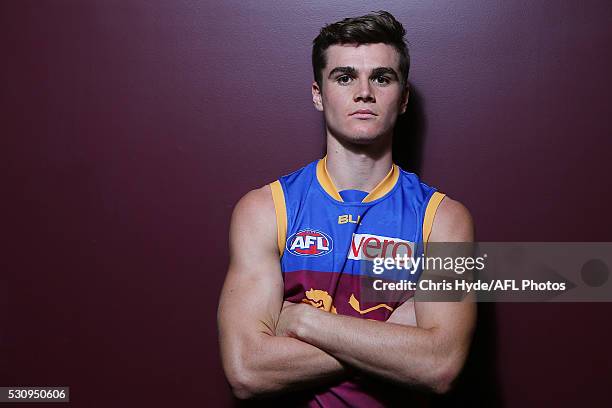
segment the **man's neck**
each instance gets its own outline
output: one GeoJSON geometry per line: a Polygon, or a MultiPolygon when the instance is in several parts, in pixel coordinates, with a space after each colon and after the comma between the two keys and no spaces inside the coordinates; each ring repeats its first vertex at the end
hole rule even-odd
{"type": "Polygon", "coordinates": [[[332,136],[328,134],[327,139],[327,170],[332,180],[338,191],[350,189],[365,191],[370,192],[381,181],[386,177],[392,166],[392,160],[391,137],[384,138],[384,143],[368,145],[357,145],[345,146],[332,136]]]}

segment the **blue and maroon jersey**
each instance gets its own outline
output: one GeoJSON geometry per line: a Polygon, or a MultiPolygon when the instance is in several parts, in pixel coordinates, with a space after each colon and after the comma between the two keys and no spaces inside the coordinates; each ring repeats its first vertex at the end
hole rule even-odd
{"type": "MultiPolygon", "coordinates": [[[[305,302],[329,312],[361,318],[386,321],[394,310],[413,295],[407,291],[399,291],[393,296],[386,291],[383,298],[377,296],[373,282],[377,280],[395,282],[405,279],[418,281],[418,273],[397,275],[388,272],[382,273],[374,267],[376,258],[393,258],[404,255],[417,257],[423,250],[423,244],[428,239],[436,210],[444,195],[420,181],[415,174],[404,171],[394,164],[385,178],[369,193],[356,190],[337,191],[326,169],[326,158],[322,158],[270,184],[276,211],[281,268],[284,281],[284,299],[293,302],[305,302]]],[[[325,389],[312,395],[309,402],[310,406],[325,407],[376,407],[398,402],[402,391],[356,378],[325,389]]]]}

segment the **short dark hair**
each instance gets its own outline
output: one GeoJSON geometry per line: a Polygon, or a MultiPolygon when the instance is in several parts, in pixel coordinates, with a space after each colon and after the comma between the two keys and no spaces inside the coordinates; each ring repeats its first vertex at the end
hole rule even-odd
{"type": "Polygon", "coordinates": [[[400,79],[403,86],[407,83],[410,64],[410,57],[406,42],[404,38],[406,32],[401,23],[397,21],[393,15],[386,11],[378,11],[363,16],[348,18],[324,26],[317,37],[313,41],[312,62],[315,81],[322,87],[322,72],[327,63],[325,52],[328,47],[337,44],[363,44],[384,43],[392,46],[398,51],[400,58],[400,79]]]}

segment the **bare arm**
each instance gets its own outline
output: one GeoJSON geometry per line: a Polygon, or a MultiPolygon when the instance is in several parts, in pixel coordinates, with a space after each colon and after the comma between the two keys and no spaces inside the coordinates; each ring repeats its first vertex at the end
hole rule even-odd
{"type": "Polygon", "coordinates": [[[219,340],[223,367],[234,393],[240,399],[319,384],[341,377],[345,371],[342,365],[335,358],[313,346],[293,338],[275,336],[275,329],[283,302],[283,284],[276,237],[276,220],[270,188],[267,186],[246,194],[235,207],[230,228],[230,265],[222,291],[218,313],[219,340]]]}
{"type": "MultiPolygon", "coordinates": [[[[475,304],[468,298],[460,302],[406,302],[395,311],[388,323],[326,313],[306,305],[289,305],[284,308],[281,317],[282,323],[287,322],[286,334],[316,346],[348,364],[371,374],[409,385],[421,385],[438,392],[446,392],[461,369],[467,355],[475,322],[475,304]],[[412,306],[415,312],[417,327],[406,325],[412,306]]],[[[445,197],[438,210],[429,241],[450,242],[473,242],[473,227],[469,212],[458,202],[445,197]]]]}

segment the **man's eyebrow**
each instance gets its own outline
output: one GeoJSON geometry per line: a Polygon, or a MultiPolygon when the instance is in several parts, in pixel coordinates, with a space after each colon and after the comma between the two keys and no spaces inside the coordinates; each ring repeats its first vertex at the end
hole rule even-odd
{"type": "MultiPolygon", "coordinates": [[[[399,80],[399,76],[393,68],[389,67],[377,67],[372,70],[370,77],[377,77],[383,75],[388,75],[392,76],[395,80],[399,80]]],[[[343,66],[341,67],[336,67],[329,72],[328,78],[330,78],[334,75],[340,73],[346,75],[350,75],[357,76],[358,71],[354,67],[348,66],[343,66]]]]}
{"type": "Polygon", "coordinates": [[[344,66],[342,67],[336,67],[329,72],[328,78],[330,78],[335,74],[339,73],[352,75],[356,76],[357,72],[357,70],[353,67],[348,66],[344,66]]]}
{"type": "Polygon", "coordinates": [[[371,76],[372,77],[376,77],[387,74],[391,76],[396,80],[400,79],[397,73],[393,68],[389,67],[378,67],[374,69],[373,70],[371,76]]]}

